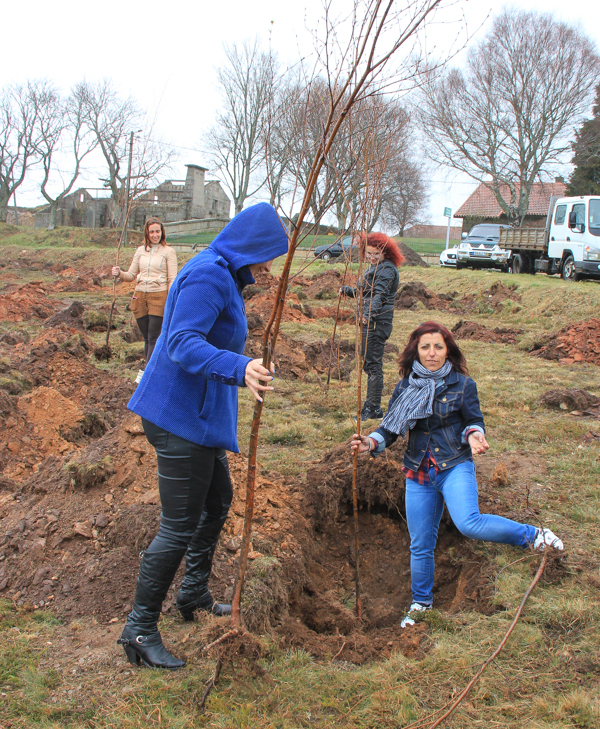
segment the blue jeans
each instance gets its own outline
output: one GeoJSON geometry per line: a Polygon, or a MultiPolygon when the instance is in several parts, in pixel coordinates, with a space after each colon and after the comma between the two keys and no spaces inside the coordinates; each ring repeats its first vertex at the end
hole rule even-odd
{"type": "Polygon", "coordinates": [[[440,522],[445,502],[453,522],[462,534],[468,538],[525,547],[534,542],[538,530],[534,526],[522,524],[496,515],[480,514],[478,503],[478,491],[473,460],[467,460],[445,471],[436,472],[434,468],[429,469],[429,483],[422,485],[411,479],[407,479],[405,497],[407,521],[411,540],[411,581],[413,601],[428,605],[432,604],[434,576],[434,552],[440,522]]]}

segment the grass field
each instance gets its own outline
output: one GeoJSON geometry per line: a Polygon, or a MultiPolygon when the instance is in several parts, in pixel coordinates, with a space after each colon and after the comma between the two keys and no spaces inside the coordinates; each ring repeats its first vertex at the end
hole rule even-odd
{"type": "MultiPolygon", "coordinates": [[[[196,707],[215,664],[201,653],[202,622],[189,625],[167,616],[163,624],[171,644],[197,645],[196,660],[182,673],[135,670],[123,662],[115,671],[113,629],[85,620],[61,623],[50,612],[34,611],[6,600],[0,601],[0,728],[5,729],[145,729],[150,728],[286,729],[339,727],[357,729],[430,727],[433,713],[449,702],[464,686],[504,636],[540,558],[506,546],[478,543],[475,548],[491,565],[497,590],[494,600],[499,610],[491,614],[433,611],[426,616],[427,651],[413,659],[398,654],[361,666],[335,660],[317,660],[304,650],[281,650],[270,635],[261,636],[262,652],[258,673],[243,656],[224,671],[202,714],[196,707]]],[[[578,387],[600,395],[599,371],[595,365],[563,365],[529,356],[531,342],[570,323],[599,316],[600,292],[597,282],[569,283],[544,276],[505,276],[496,272],[402,268],[401,284],[418,280],[437,293],[480,294],[496,281],[516,285],[521,303],[508,302],[495,311],[482,302],[467,318],[489,327],[522,328],[517,346],[470,341],[460,342],[478,388],[493,454],[517,459],[527,470],[528,493],[520,494],[518,508],[524,510],[530,499],[539,521],[551,527],[564,540],[567,552],[561,572],[539,582],[505,648],[446,726],[456,729],[597,729],[600,725],[600,446],[597,421],[546,408],[538,402],[545,390],[578,387]]],[[[321,381],[280,381],[265,402],[259,457],[265,473],[273,469],[302,483],[307,465],[353,433],[356,377],[325,390],[321,381]]],[[[464,316],[457,312],[421,309],[396,312],[391,342],[402,348],[411,329],[431,317],[451,327],[464,316]]],[[[67,245],[38,253],[44,259],[92,266],[111,261],[109,251],[90,247],[73,252],[67,245]]],[[[283,332],[308,343],[331,336],[333,321],[321,318],[308,324],[284,323],[283,332]]],[[[248,391],[240,393],[239,446],[247,448],[252,406],[248,391]]],[[[329,270],[331,266],[299,254],[294,271],[310,263],[306,276],[329,270]]],[[[384,401],[398,380],[395,363],[386,361],[384,401]]],[[[117,355],[106,367],[120,370],[119,347],[128,347],[115,341],[117,355]]],[[[355,328],[346,325],[341,336],[352,339],[355,328]]],[[[40,278],[44,273],[22,271],[24,278],[40,278]]],[[[506,497],[500,487],[494,495],[504,505],[506,497]]],[[[26,244],[13,241],[7,254],[26,244]]],[[[97,299],[100,293],[82,295],[97,299]]]]}

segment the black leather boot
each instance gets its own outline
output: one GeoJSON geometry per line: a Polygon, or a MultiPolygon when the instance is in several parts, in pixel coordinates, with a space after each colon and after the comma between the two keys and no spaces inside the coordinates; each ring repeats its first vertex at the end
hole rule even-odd
{"type": "Polygon", "coordinates": [[[208,585],[214,554],[220,533],[227,516],[229,506],[216,516],[204,510],[197,528],[186,552],[186,572],[179,591],[176,602],[177,607],[185,621],[192,621],[194,617],[194,611],[198,609],[208,611],[217,616],[225,616],[231,614],[231,605],[215,602],[209,590],[208,585]]]}
{"type": "Polygon", "coordinates": [[[134,605],[121,636],[117,643],[123,645],[129,662],[136,665],[175,670],[184,667],[185,663],[169,653],[163,644],[157,625],[160,616],[162,604],[184,554],[183,550],[177,549],[170,551],[144,553],[140,567],[134,605]]]}

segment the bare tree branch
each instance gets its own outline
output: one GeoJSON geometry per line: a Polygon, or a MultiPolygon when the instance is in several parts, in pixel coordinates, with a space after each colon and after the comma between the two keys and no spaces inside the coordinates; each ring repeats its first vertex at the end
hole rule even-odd
{"type": "Polygon", "coordinates": [[[588,107],[600,67],[600,61],[592,42],[579,30],[557,21],[549,14],[508,9],[496,18],[489,34],[469,55],[465,72],[454,69],[438,79],[432,74],[424,89],[420,116],[428,141],[428,153],[435,162],[448,165],[481,181],[492,191],[505,215],[517,226],[521,223],[528,209],[531,186],[552,163],[560,163],[568,146],[568,138],[573,126],[588,107]]]}

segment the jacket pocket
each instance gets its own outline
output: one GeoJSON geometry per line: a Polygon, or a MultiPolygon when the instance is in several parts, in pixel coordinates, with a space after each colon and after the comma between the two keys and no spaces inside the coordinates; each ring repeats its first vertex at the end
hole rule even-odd
{"type": "Polygon", "coordinates": [[[433,413],[442,420],[446,418],[452,413],[460,409],[462,400],[462,397],[460,393],[452,393],[446,392],[434,400],[433,407],[433,413]]]}

